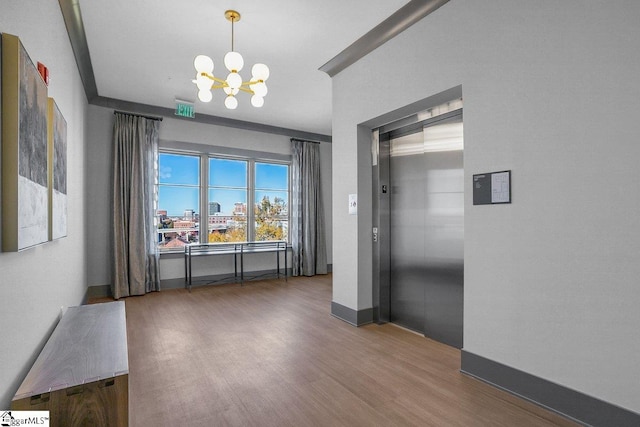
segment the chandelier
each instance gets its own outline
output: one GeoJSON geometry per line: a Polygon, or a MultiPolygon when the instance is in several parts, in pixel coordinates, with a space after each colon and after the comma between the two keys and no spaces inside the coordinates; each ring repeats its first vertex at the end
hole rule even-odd
{"type": "Polygon", "coordinates": [[[262,107],[264,103],[264,97],[267,93],[267,87],[265,83],[269,76],[269,68],[264,64],[258,63],[252,66],[252,77],[250,81],[244,81],[239,73],[245,64],[242,55],[234,50],[234,23],[239,21],[241,16],[237,11],[227,10],[224,17],[231,22],[231,51],[227,52],[224,58],[224,63],[229,73],[224,80],[213,75],[214,64],[212,59],[205,55],[197,55],[194,61],[194,66],[197,72],[194,82],[198,89],[198,99],[203,102],[209,102],[213,99],[212,90],[221,88],[226,93],[225,106],[229,109],[235,109],[238,105],[236,95],[241,91],[251,94],[251,104],[255,107],[262,107]]]}

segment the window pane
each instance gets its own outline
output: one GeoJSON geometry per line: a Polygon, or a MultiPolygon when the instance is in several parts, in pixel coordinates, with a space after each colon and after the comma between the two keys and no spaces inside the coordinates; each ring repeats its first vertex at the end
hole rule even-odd
{"type": "Polygon", "coordinates": [[[288,205],[289,195],[288,191],[289,185],[289,165],[255,162],[255,189],[254,198],[255,206],[254,210],[255,218],[255,241],[274,240],[288,240],[288,205]]]}
{"type": "Polygon", "coordinates": [[[208,193],[209,197],[208,216],[208,241],[212,243],[217,242],[239,242],[247,240],[246,225],[247,227],[247,191],[236,189],[210,189],[208,193]]]}
{"type": "Polygon", "coordinates": [[[255,163],[255,185],[256,189],[288,190],[288,165],[261,163],[255,163]]]}
{"type": "Polygon", "coordinates": [[[158,208],[157,212],[158,228],[158,241],[160,249],[168,249],[179,248],[189,243],[198,241],[199,214],[200,210],[199,199],[199,179],[200,169],[199,156],[159,153],[158,160],[158,208]]]}
{"type": "Polygon", "coordinates": [[[168,249],[171,248],[179,248],[189,243],[198,242],[199,204],[199,187],[169,186],[160,185],[158,191],[158,241],[160,248],[168,249]]]}
{"type": "Polygon", "coordinates": [[[209,186],[214,187],[234,187],[238,188],[247,187],[247,161],[210,158],[209,161],[209,186]]]}
{"type": "Polygon", "coordinates": [[[192,211],[195,213],[199,213],[199,191],[198,187],[193,187],[171,186],[160,185],[158,189],[158,209],[162,211],[166,211],[166,215],[173,217],[184,217],[186,211],[192,211]]]}
{"type": "Polygon", "coordinates": [[[287,240],[288,236],[288,191],[264,191],[256,190],[255,195],[255,241],[276,240],[287,240]]]}
{"type": "Polygon", "coordinates": [[[246,216],[247,196],[247,189],[225,189],[209,188],[209,199],[208,214],[217,213],[227,214],[240,213],[246,216]]]}
{"type": "Polygon", "coordinates": [[[199,185],[199,157],[195,156],[160,153],[158,158],[159,164],[159,184],[165,184],[199,185]]]}

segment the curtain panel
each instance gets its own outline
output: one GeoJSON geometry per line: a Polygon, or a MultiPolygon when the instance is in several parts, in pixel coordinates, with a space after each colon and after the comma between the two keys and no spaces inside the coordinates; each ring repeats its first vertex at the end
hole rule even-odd
{"type": "Polygon", "coordinates": [[[292,200],[291,223],[292,262],[293,276],[310,276],[327,273],[327,263],[325,234],[324,213],[321,194],[320,177],[320,152],[318,143],[291,139],[292,149],[292,200]]]}
{"type": "Polygon", "coordinates": [[[157,202],[157,161],[159,121],[130,114],[116,112],[113,133],[114,161],[112,218],[113,226],[113,267],[112,292],[115,299],[160,290],[159,267],[159,254],[155,239],[156,233],[154,220],[157,202]]]}

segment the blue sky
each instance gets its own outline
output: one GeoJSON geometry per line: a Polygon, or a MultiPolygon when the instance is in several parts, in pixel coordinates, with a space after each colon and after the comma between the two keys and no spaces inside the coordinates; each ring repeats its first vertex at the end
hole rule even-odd
{"type": "MultiPolygon", "coordinates": [[[[161,153],[159,160],[159,210],[167,210],[169,216],[182,216],[187,209],[199,210],[198,190],[199,180],[199,157],[193,156],[161,153]]],[[[215,201],[221,204],[221,213],[231,213],[236,202],[247,203],[247,171],[248,163],[240,160],[218,159],[209,159],[209,187],[209,201],[215,201]]],[[[255,195],[256,201],[267,195],[272,201],[275,196],[287,199],[288,177],[288,166],[284,165],[261,163],[256,163],[255,172],[256,184],[255,195]]]]}

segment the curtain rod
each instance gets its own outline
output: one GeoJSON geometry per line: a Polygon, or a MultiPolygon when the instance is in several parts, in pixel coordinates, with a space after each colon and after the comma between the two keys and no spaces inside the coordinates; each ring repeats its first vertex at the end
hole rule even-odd
{"type": "Polygon", "coordinates": [[[322,142],[318,141],[310,140],[305,140],[297,138],[290,138],[291,143],[292,142],[294,141],[301,142],[307,142],[319,144],[322,142]]]}
{"type": "Polygon", "coordinates": [[[135,116],[137,116],[152,120],[163,121],[163,118],[161,117],[149,116],[140,114],[132,113],[116,110],[114,110],[114,114],[118,113],[121,114],[135,116]]]}

